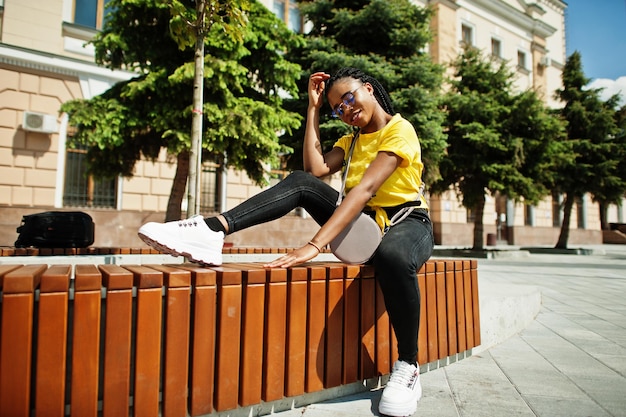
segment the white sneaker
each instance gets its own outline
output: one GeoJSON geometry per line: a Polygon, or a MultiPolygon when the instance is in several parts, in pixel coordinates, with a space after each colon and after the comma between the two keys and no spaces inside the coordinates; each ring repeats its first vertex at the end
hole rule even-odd
{"type": "Polygon", "coordinates": [[[183,256],[194,262],[213,265],[222,265],[222,251],[225,233],[212,231],[205,223],[203,216],[197,215],[188,219],[163,223],[150,222],[142,226],[138,232],[139,237],[147,244],[161,252],[177,256],[183,256]]]}
{"type": "Polygon", "coordinates": [[[422,393],[421,384],[419,378],[419,368],[413,365],[403,361],[396,361],[393,366],[392,372],[388,382],[383,391],[379,404],[379,412],[388,416],[400,417],[413,415],[417,407],[417,403],[421,397],[422,393]]]}

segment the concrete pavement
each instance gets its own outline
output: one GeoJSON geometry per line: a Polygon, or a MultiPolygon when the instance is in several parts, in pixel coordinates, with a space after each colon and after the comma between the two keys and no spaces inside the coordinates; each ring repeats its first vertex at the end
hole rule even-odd
{"type": "MultiPolygon", "coordinates": [[[[482,328],[493,333],[483,336],[483,346],[475,349],[470,357],[434,370],[422,369],[423,398],[418,405],[416,416],[456,417],[515,416],[565,417],[578,416],[626,416],[626,245],[589,246],[591,255],[547,254],[527,254],[478,260],[482,328]]],[[[271,414],[280,417],[356,417],[379,416],[377,409],[380,388],[271,414]]]]}

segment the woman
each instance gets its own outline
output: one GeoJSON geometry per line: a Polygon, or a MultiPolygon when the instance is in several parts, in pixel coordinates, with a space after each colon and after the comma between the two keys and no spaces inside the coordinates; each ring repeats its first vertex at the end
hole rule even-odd
{"type": "Polygon", "coordinates": [[[416,273],[431,255],[434,245],[431,222],[428,216],[427,203],[420,191],[423,166],[418,138],[411,124],[393,111],[389,95],[377,80],[354,68],[343,68],[332,77],[322,71],[310,75],[308,86],[309,101],[303,150],[305,172],[296,171],[279,183],[219,216],[205,219],[201,216],[166,224],[148,223],[140,228],[139,235],[145,242],[163,252],[185,256],[197,262],[220,265],[223,235],[284,216],[296,207],[303,207],[321,227],[307,244],[269,263],[266,267],[288,267],[311,260],[357,216],[363,211],[370,213],[386,233],[370,262],[375,266],[376,276],[383,292],[386,306],[398,343],[399,359],[394,364],[390,379],[381,396],[379,412],[392,416],[406,416],[414,413],[421,393],[417,360],[417,343],[420,307],[420,297],[416,273]],[[339,139],[328,153],[323,153],[320,140],[319,119],[324,93],[335,117],[358,130],[359,135],[347,135],[339,139]],[[356,140],[346,183],[347,195],[337,207],[338,192],[318,178],[340,171],[346,162],[352,139],[356,140]],[[389,227],[390,218],[403,207],[420,205],[399,223],[389,227]]]}

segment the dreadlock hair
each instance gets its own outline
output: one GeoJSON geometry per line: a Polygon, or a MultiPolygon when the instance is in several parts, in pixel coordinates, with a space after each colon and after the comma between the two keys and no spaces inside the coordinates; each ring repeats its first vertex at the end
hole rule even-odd
{"type": "Polygon", "coordinates": [[[331,86],[337,81],[344,78],[351,78],[359,80],[363,83],[368,83],[373,86],[374,96],[385,112],[391,115],[395,114],[394,108],[390,96],[386,90],[378,80],[360,70],[360,69],[349,67],[344,67],[339,70],[326,81],[326,92],[330,91],[331,86]]]}

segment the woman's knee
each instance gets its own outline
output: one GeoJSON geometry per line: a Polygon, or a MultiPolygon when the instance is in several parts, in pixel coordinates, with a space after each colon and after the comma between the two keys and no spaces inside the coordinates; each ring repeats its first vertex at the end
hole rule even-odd
{"type": "Polygon", "coordinates": [[[289,183],[300,184],[304,184],[311,180],[312,178],[316,178],[310,174],[304,171],[300,170],[296,170],[292,172],[280,182],[283,182],[288,181],[289,183]]]}

